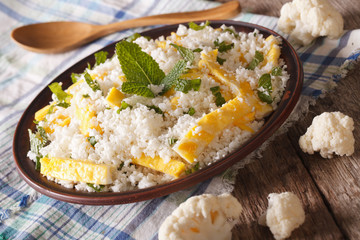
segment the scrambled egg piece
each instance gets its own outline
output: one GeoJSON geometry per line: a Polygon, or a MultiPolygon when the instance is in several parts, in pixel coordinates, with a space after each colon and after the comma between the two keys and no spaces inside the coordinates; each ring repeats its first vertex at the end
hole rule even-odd
{"type": "Polygon", "coordinates": [[[45,157],[40,160],[41,166],[40,173],[47,176],[62,180],[74,181],[104,185],[113,183],[113,179],[112,172],[115,172],[116,168],[112,165],[102,164],[98,164],[90,162],[83,160],[77,160],[66,158],[58,158],[56,157],[50,158],[45,157]]]}
{"type": "Polygon", "coordinates": [[[58,116],[58,117],[51,121],[48,125],[44,127],[45,132],[48,133],[53,133],[55,129],[54,130],[54,125],[57,125],[62,127],[67,126],[70,124],[71,120],[71,118],[67,116],[61,115],[58,116]]]}
{"type": "Polygon", "coordinates": [[[125,97],[123,93],[116,88],[114,87],[112,87],[106,98],[111,107],[116,107],[114,106],[121,107],[121,103],[124,98],[125,97]]]}
{"type": "Polygon", "coordinates": [[[179,142],[174,149],[180,156],[190,163],[193,163],[206,146],[212,141],[215,136],[235,121],[240,118],[252,112],[252,107],[247,104],[245,100],[241,97],[237,97],[223,105],[222,107],[208,114],[201,118],[198,122],[179,142]]]}
{"type": "Polygon", "coordinates": [[[242,207],[235,197],[229,194],[223,194],[219,196],[208,194],[203,194],[203,195],[192,197],[175,209],[171,215],[167,217],[160,227],[159,232],[159,240],[176,240],[180,239],[185,240],[231,240],[231,228],[234,226],[242,211],[242,207]]]}
{"type": "Polygon", "coordinates": [[[76,110],[75,112],[76,118],[80,120],[81,122],[80,126],[80,130],[83,135],[87,137],[89,136],[89,129],[96,129],[101,135],[103,132],[101,128],[97,122],[92,121],[93,117],[97,116],[96,115],[95,111],[91,111],[90,109],[90,105],[88,105],[85,109],[79,108],[81,107],[76,106],[76,110]]]}
{"type": "Polygon", "coordinates": [[[48,105],[44,107],[39,110],[35,113],[35,117],[34,117],[36,121],[42,121],[45,117],[49,111],[51,106],[52,105],[48,105]]]}
{"type": "Polygon", "coordinates": [[[161,172],[166,173],[175,177],[179,177],[185,170],[185,168],[186,168],[184,163],[180,161],[171,159],[170,161],[166,162],[161,158],[159,156],[155,156],[154,158],[147,156],[144,155],[140,158],[135,158],[131,161],[135,164],[150,168],[161,172]]]}
{"type": "Polygon", "coordinates": [[[215,77],[215,80],[224,85],[228,86],[231,90],[234,96],[240,96],[246,99],[246,100],[250,106],[255,107],[255,115],[256,119],[261,119],[267,115],[272,112],[272,107],[269,105],[259,100],[248,82],[244,81],[239,83],[236,79],[235,76],[229,73],[221,67],[219,63],[217,63],[216,59],[218,52],[217,48],[207,54],[202,53],[201,58],[203,59],[199,61],[199,67],[201,68],[205,67],[209,69],[211,74],[215,77]]]}
{"type": "Polygon", "coordinates": [[[271,36],[267,37],[265,41],[271,42],[270,46],[270,50],[269,51],[266,55],[264,60],[264,64],[265,66],[266,62],[271,62],[274,66],[278,66],[278,60],[280,56],[281,50],[280,52],[279,42],[273,35],[269,35],[271,36]]]}

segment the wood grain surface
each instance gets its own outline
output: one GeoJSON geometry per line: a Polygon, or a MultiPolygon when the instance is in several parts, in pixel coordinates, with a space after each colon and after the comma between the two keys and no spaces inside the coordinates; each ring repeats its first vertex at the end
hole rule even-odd
{"type": "MultiPolygon", "coordinates": [[[[239,170],[233,194],[238,198],[244,208],[240,223],[233,229],[233,239],[274,239],[268,228],[259,225],[257,221],[267,207],[267,197],[269,193],[288,191],[294,192],[302,201],[306,215],[305,223],[293,232],[290,239],[360,239],[360,150],[359,146],[360,138],[360,128],[359,124],[360,114],[359,100],[360,94],[360,63],[345,78],[341,80],[336,89],[325,97],[316,101],[316,105],[311,107],[305,117],[301,119],[290,128],[288,132],[277,137],[267,148],[261,158],[239,170]],[[342,157],[336,156],[332,159],[323,159],[318,153],[311,155],[303,153],[299,147],[298,142],[299,137],[303,135],[315,116],[324,112],[339,111],[352,117],[355,123],[355,153],[350,157],[342,157]]],[[[360,0],[345,0],[341,1],[331,0],[331,2],[342,15],[344,19],[344,26],[347,30],[360,28],[360,0]]],[[[243,11],[279,17],[281,6],[288,1],[282,0],[240,0],[243,11]]]]}

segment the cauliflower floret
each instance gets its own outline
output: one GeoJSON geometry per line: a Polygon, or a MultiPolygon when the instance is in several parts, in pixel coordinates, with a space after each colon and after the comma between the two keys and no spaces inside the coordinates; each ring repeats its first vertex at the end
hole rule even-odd
{"type": "Polygon", "coordinates": [[[327,36],[330,38],[336,38],[340,37],[343,31],[343,19],[340,13],[326,0],[293,0],[293,2],[284,4],[281,10],[278,25],[279,29],[285,33],[290,34],[290,38],[294,39],[298,44],[307,45],[316,38],[320,36],[327,36]]]}
{"type": "Polygon", "coordinates": [[[316,151],[320,151],[321,156],[324,158],[332,158],[332,154],[334,153],[341,156],[345,155],[349,156],[353,154],[354,150],[354,146],[355,140],[352,132],[354,129],[354,123],[351,117],[347,116],[340,112],[325,112],[320,115],[314,118],[312,124],[304,135],[300,137],[299,144],[302,150],[307,153],[312,154],[316,151]]]}
{"type": "Polygon", "coordinates": [[[194,239],[199,240],[212,240],[210,239],[219,240],[231,239],[231,228],[234,226],[242,211],[242,207],[235,197],[229,194],[224,194],[217,196],[209,194],[203,194],[203,195],[192,197],[183,203],[179,205],[179,207],[173,211],[173,213],[165,219],[159,230],[159,240],[190,240],[194,239]]]}
{"type": "Polygon", "coordinates": [[[298,197],[294,193],[288,192],[284,192],[279,194],[274,193],[269,194],[268,199],[269,205],[267,210],[265,214],[261,216],[259,220],[259,224],[264,225],[269,227],[276,240],[283,239],[290,237],[292,231],[300,226],[305,220],[305,213],[303,209],[302,205],[298,197]]]}

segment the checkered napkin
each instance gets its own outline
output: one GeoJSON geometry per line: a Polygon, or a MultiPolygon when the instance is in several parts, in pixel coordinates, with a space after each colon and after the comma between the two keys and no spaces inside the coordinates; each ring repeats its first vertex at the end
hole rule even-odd
{"type": "MultiPolygon", "coordinates": [[[[97,24],[104,24],[143,16],[169,12],[198,10],[214,7],[218,3],[193,0],[111,0],[98,1],[92,0],[60,0],[56,1],[38,0],[2,0],[0,4],[0,150],[0,239],[148,239],[157,239],[157,232],[160,224],[179,204],[191,196],[206,193],[220,193],[219,189],[229,186],[224,182],[233,180],[232,172],[208,180],[189,189],[177,192],[165,197],[137,203],[112,206],[88,206],[71,204],[55,200],[37,193],[22,180],[17,173],[12,155],[12,140],[16,125],[26,107],[35,97],[54,77],[92,52],[135,32],[142,32],[143,28],[134,29],[116,33],[96,41],[89,45],[67,53],[54,55],[42,55],[24,51],[10,40],[10,30],[23,25],[40,22],[66,20],[87,22],[97,24]]],[[[357,60],[359,53],[356,49],[360,41],[360,30],[347,31],[339,40],[320,39],[306,47],[295,47],[304,65],[305,81],[299,106],[293,116],[307,109],[308,103],[313,99],[334,86],[334,82],[339,81],[346,71],[347,63],[357,60]]],[[[234,19],[258,24],[277,31],[277,18],[244,13],[239,15],[234,19]]]]}

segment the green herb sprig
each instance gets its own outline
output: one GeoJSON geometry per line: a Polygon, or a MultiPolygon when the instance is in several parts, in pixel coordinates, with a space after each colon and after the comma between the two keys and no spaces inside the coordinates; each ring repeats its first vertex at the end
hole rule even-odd
{"type": "Polygon", "coordinates": [[[194,173],[199,170],[200,165],[198,161],[192,168],[186,170],[185,173],[187,175],[194,173]]]}
{"type": "Polygon", "coordinates": [[[41,153],[40,154],[40,149],[47,145],[49,141],[48,139],[45,131],[42,127],[38,126],[37,125],[37,130],[34,134],[31,130],[32,129],[28,129],[30,144],[30,151],[36,155],[35,169],[38,171],[40,171],[41,166],[40,159],[43,157],[41,153]]]}
{"type": "Polygon", "coordinates": [[[100,87],[100,86],[96,80],[93,80],[88,72],[86,72],[84,76],[86,82],[93,91],[95,92],[99,90],[101,90],[100,87]]]}
{"type": "Polygon", "coordinates": [[[258,96],[260,99],[260,100],[269,104],[271,104],[273,101],[272,96],[271,98],[272,88],[271,77],[269,73],[265,73],[267,74],[264,74],[259,78],[258,87],[263,89],[265,90],[258,90],[258,96]]]}
{"type": "Polygon", "coordinates": [[[205,22],[206,23],[201,26],[193,22],[189,22],[188,24],[189,28],[194,30],[196,31],[203,30],[205,27],[210,25],[210,23],[208,20],[205,22]]]}
{"type": "Polygon", "coordinates": [[[210,89],[215,98],[215,102],[216,106],[221,107],[225,102],[226,104],[226,102],[222,95],[221,96],[220,87],[218,86],[217,86],[210,88],[210,89]]]}
{"type": "Polygon", "coordinates": [[[201,79],[191,79],[193,80],[178,79],[178,80],[174,89],[177,91],[180,91],[184,93],[188,93],[190,90],[199,91],[201,84],[201,79]]]}
{"type": "Polygon", "coordinates": [[[95,185],[91,183],[88,183],[86,184],[97,192],[101,192],[101,190],[106,186],[102,185],[96,186],[95,185]]]}
{"type": "Polygon", "coordinates": [[[177,49],[182,57],[183,57],[185,61],[190,62],[192,64],[194,60],[194,55],[193,51],[189,49],[182,46],[181,46],[171,43],[170,45],[177,49]]]}
{"type": "Polygon", "coordinates": [[[257,51],[255,51],[255,55],[251,62],[250,61],[249,65],[245,68],[249,70],[254,70],[259,64],[261,62],[264,60],[264,56],[261,52],[257,51]]]}
{"type": "Polygon", "coordinates": [[[190,107],[188,111],[185,113],[188,114],[191,116],[193,116],[195,113],[196,112],[194,108],[192,107],[190,107]]]}
{"type": "Polygon", "coordinates": [[[100,51],[94,54],[95,58],[95,66],[99,65],[105,62],[107,58],[108,54],[108,52],[104,51],[100,51]]]}
{"type": "Polygon", "coordinates": [[[234,43],[226,44],[226,42],[225,41],[219,42],[219,39],[216,39],[214,42],[215,47],[217,48],[220,53],[226,52],[233,48],[234,47],[234,43]]]}
{"type": "Polygon", "coordinates": [[[62,90],[62,86],[57,82],[54,82],[48,86],[52,93],[56,96],[57,100],[57,106],[63,107],[66,108],[70,106],[70,100],[72,96],[72,95],[67,93],[62,90]]]}
{"type": "Polygon", "coordinates": [[[168,141],[170,146],[173,146],[178,140],[179,139],[175,138],[171,137],[168,141]]]}
{"type": "Polygon", "coordinates": [[[121,104],[120,108],[117,110],[118,115],[122,110],[123,110],[127,108],[131,108],[130,109],[133,107],[124,101],[122,101],[121,104]]]}
{"type": "Polygon", "coordinates": [[[97,142],[95,138],[95,136],[89,136],[87,139],[90,144],[94,147],[97,142]]]}
{"type": "Polygon", "coordinates": [[[216,60],[220,65],[224,65],[222,64],[227,60],[219,57],[217,57],[216,60]]]}

